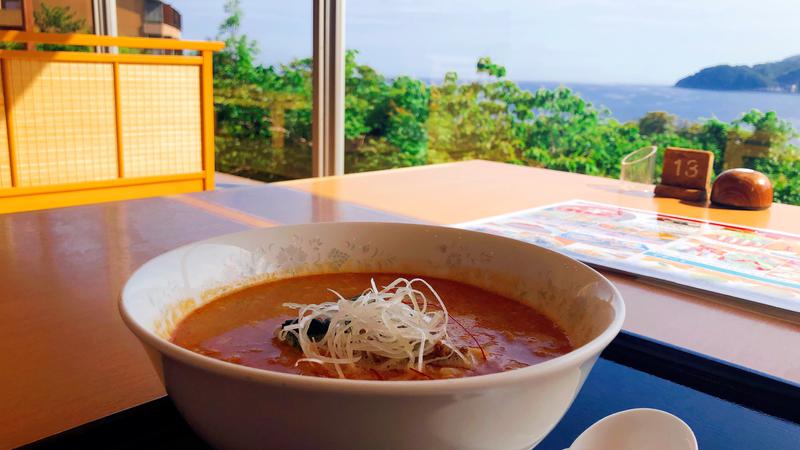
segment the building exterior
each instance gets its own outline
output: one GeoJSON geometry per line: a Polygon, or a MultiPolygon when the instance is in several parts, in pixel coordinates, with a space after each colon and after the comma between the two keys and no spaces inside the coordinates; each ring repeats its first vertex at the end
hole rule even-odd
{"type": "Polygon", "coordinates": [[[23,8],[30,4],[33,12],[41,10],[43,4],[50,8],[69,8],[75,19],[84,20],[85,26],[81,33],[107,34],[132,37],[149,37],[181,39],[181,14],[170,5],[157,0],[0,0],[0,29],[23,29],[23,8]]]}
{"type": "Polygon", "coordinates": [[[0,29],[17,29],[21,28],[23,23],[22,6],[22,0],[0,0],[0,29]]]}
{"type": "Polygon", "coordinates": [[[181,39],[181,14],[169,4],[155,0],[117,0],[116,4],[117,14],[117,27],[118,35],[125,36],[155,37],[181,39]]]}

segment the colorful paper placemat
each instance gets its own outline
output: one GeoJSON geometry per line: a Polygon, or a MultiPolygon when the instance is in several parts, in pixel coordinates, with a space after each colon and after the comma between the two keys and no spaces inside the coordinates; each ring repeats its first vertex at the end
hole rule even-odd
{"type": "Polygon", "coordinates": [[[460,228],[481,231],[522,240],[558,251],[586,263],[743,299],[800,313],[800,235],[739,226],[579,200],[563,202],[455,225],[460,228]]]}

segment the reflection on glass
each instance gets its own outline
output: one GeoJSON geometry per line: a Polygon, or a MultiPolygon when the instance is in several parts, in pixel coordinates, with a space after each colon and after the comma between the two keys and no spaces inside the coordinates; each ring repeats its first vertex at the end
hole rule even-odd
{"type": "MultiPolygon", "coordinates": [[[[32,0],[35,31],[49,33],[75,33],[90,34],[94,32],[93,11],[93,0],[32,0]]],[[[94,50],[89,47],[83,46],[52,44],[37,44],[36,49],[47,51],[66,51],[89,52],[94,50]]]]}
{"type": "Polygon", "coordinates": [[[23,25],[22,4],[22,0],[0,0],[0,29],[21,29],[23,25]]]}
{"type": "MultiPolygon", "coordinates": [[[[94,32],[93,9],[93,0],[34,0],[30,3],[32,7],[33,29],[28,31],[51,33],[80,33],[89,34],[94,32]]],[[[27,6],[20,0],[0,0],[0,30],[7,29],[23,30],[23,9],[27,6]]],[[[93,51],[89,47],[83,46],[47,44],[38,44],[34,47],[38,50],[51,51],[80,51],[84,52],[93,51]]],[[[0,49],[22,50],[26,48],[22,43],[6,42],[0,44],[0,49]]]]}
{"type": "MultiPolygon", "coordinates": [[[[278,0],[250,3],[259,14],[250,16],[238,1],[228,1],[225,5],[217,39],[225,41],[226,49],[214,55],[214,83],[216,126],[216,162],[218,171],[265,181],[277,181],[311,176],[311,128],[312,106],[311,47],[312,1],[288,2],[278,0]],[[262,38],[257,42],[246,32],[245,28],[262,38]]],[[[182,25],[189,30],[192,18],[192,7],[185,10],[182,25]]]]}
{"type": "Polygon", "coordinates": [[[37,31],[51,33],[94,33],[93,12],[93,4],[92,0],[32,0],[33,9],[34,23],[37,31]]]}
{"type": "MultiPolygon", "coordinates": [[[[117,32],[118,36],[146,37],[159,38],[182,39],[182,14],[176,6],[157,0],[116,0],[117,32]]],[[[173,54],[183,52],[179,50],[143,49],[122,48],[119,52],[126,53],[173,54]]]]}
{"type": "Polygon", "coordinates": [[[621,161],[620,178],[625,188],[631,190],[639,190],[646,189],[654,183],[656,155],[658,149],[654,146],[647,146],[632,152],[625,156],[621,161]]]}
{"type": "MultiPolygon", "coordinates": [[[[229,0],[200,1],[194,0],[116,0],[118,35],[196,40],[214,39],[225,42],[225,49],[215,54],[213,69],[214,91],[216,171],[266,181],[277,181],[311,176],[311,155],[312,79],[311,72],[313,1],[259,0],[255,1],[229,0]]],[[[126,53],[169,53],[169,50],[119,49],[126,53]]]]}

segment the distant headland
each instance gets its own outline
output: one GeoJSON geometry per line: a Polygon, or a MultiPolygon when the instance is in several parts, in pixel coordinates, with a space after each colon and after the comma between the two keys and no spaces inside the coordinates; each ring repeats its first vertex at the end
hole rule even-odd
{"type": "Polygon", "coordinates": [[[757,91],[768,91],[792,93],[800,93],[800,55],[796,55],[777,62],[767,63],[750,66],[741,66],[719,65],[703,69],[696,73],[680,80],[676,83],[676,87],[686,88],[716,90],[757,91]]]}

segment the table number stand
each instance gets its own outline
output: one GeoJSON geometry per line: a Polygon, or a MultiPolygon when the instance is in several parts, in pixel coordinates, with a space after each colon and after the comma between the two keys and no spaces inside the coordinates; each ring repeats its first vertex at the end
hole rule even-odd
{"type": "Polygon", "coordinates": [[[669,147],[665,150],[661,182],[655,188],[654,192],[657,197],[664,197],[675,198],[695,202],[704,202],[708,200],[710,189],[710,183],[713,170],[714,154],[708,151],[673,147],[669,147]]]}

